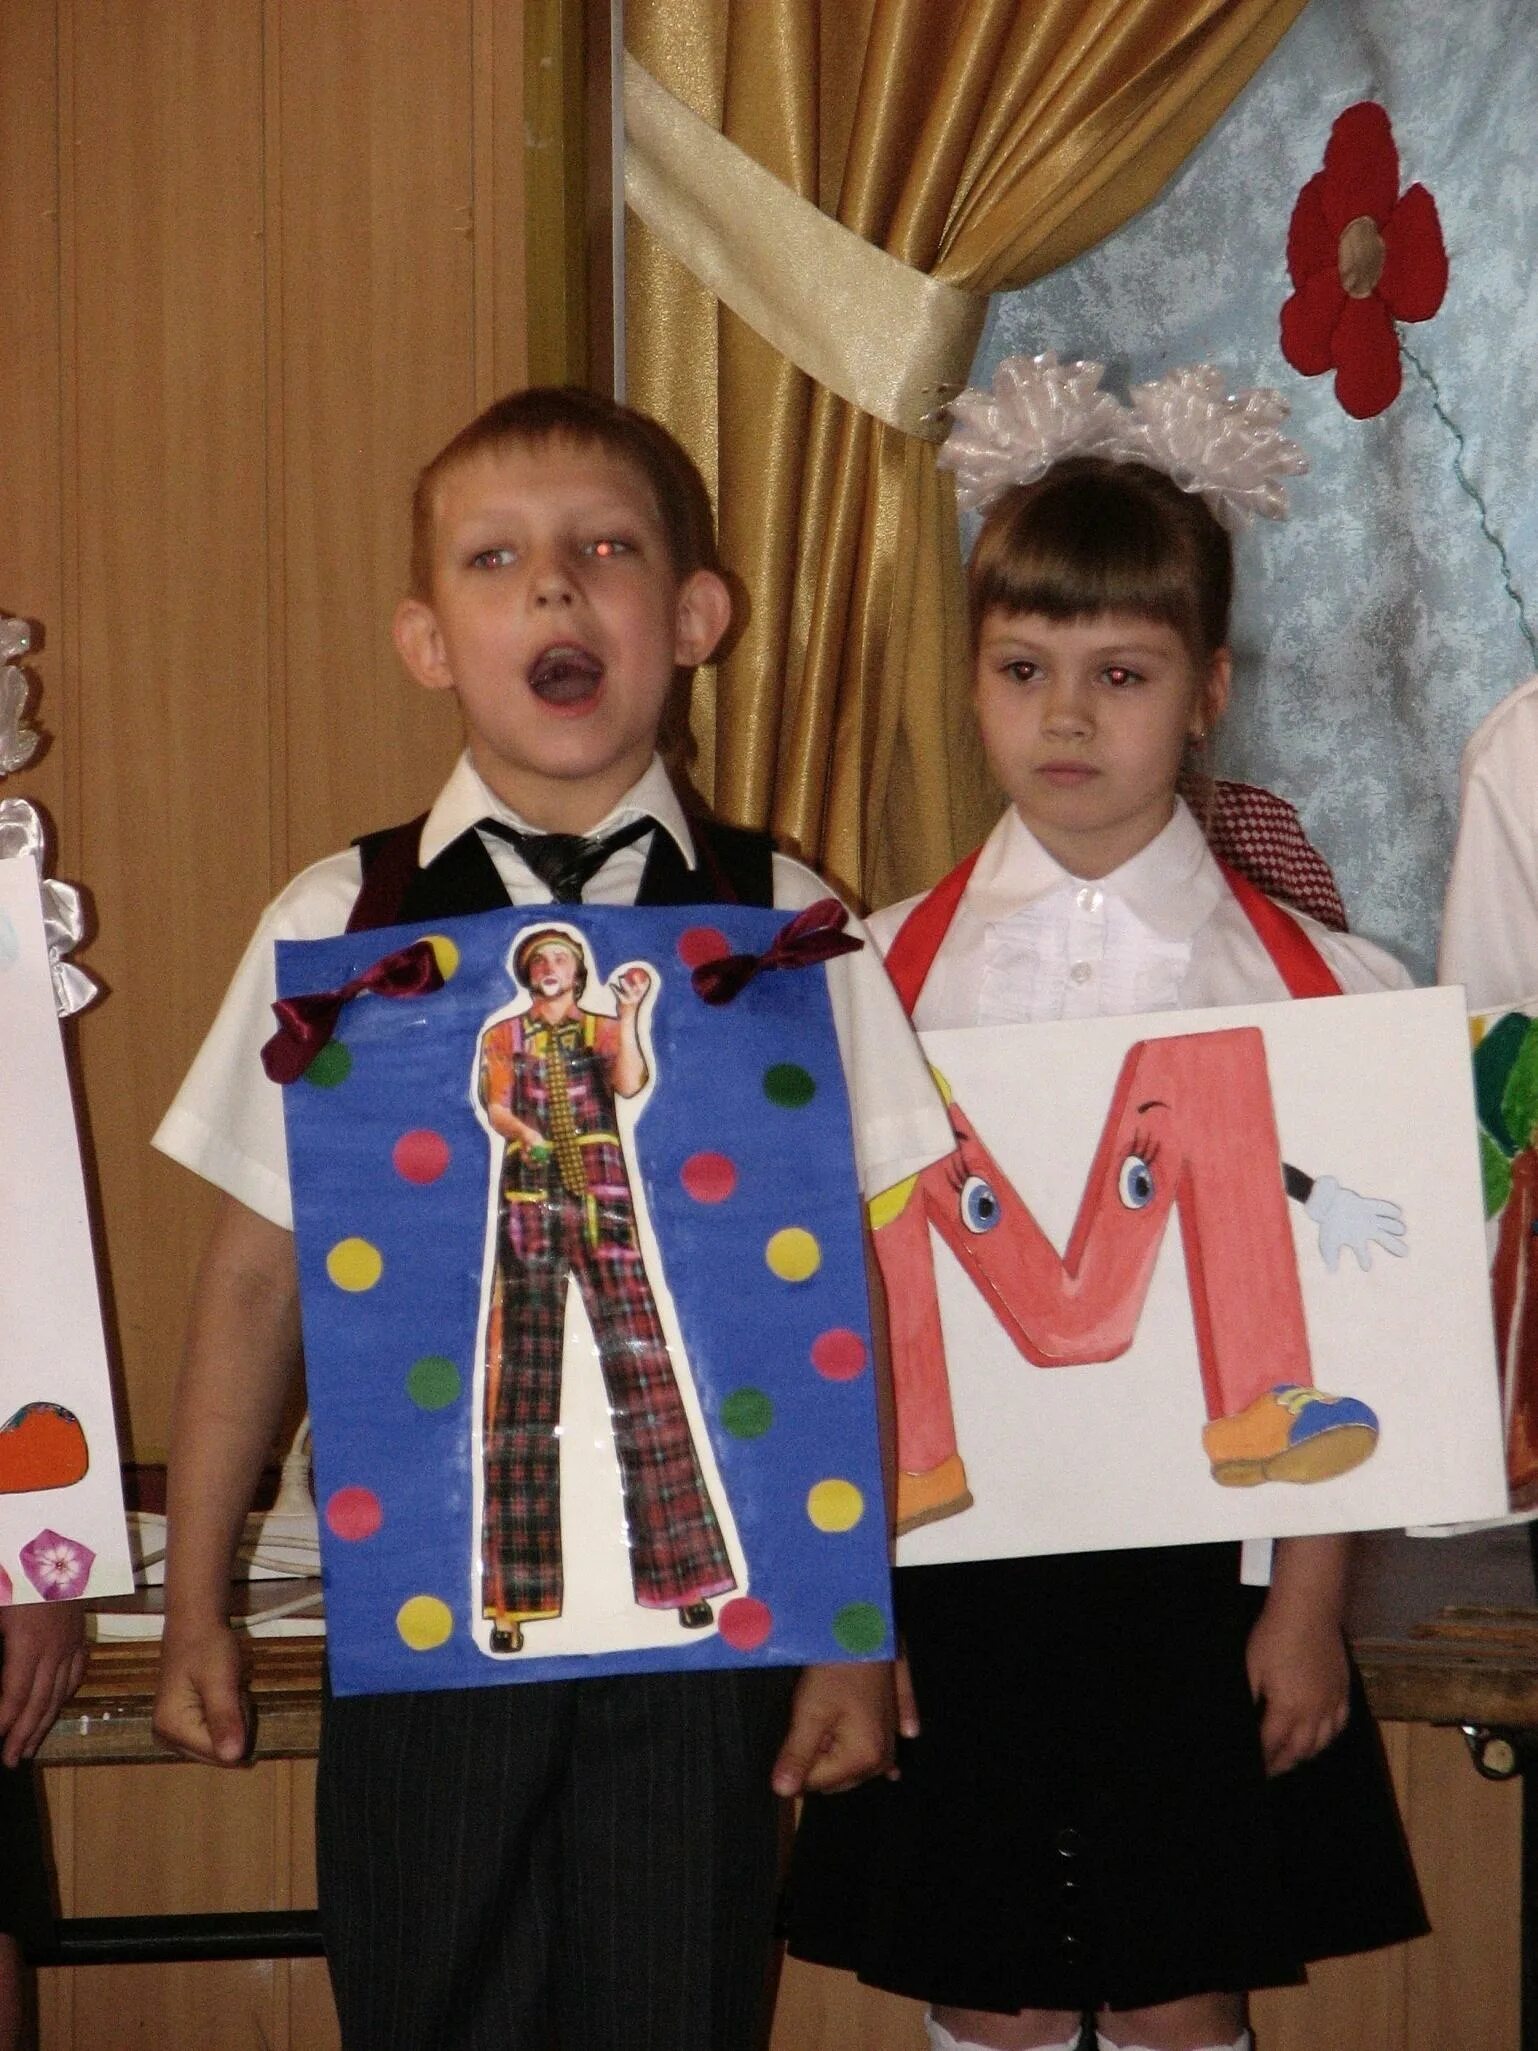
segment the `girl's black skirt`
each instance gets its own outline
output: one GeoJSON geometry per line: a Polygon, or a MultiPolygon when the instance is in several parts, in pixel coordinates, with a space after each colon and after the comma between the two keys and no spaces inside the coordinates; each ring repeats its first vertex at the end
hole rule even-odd
{"type": "Polygon", "coordinates": [[[1143,2006],[1202,1992],[1240,1991],[1301,1981],[1307,1962],[1403,1941],[1428,1929],[1377,1732],[1353,1666],[1350,1723],[1324,1754],[1272,1780],[1265,1778],[1244,1648],[1265,1593],[1239,1585],[1237,1546],[1201,1545],[909,1569],[897,1573],[897,1602],[918,1698],[922,1736],[900,1748],[901,1779],[805,1802],[787,1900],[789,1949],[812,1962],[851,1969],[873,1985],[937,2003],[997,2011],[1143,2006]]]}

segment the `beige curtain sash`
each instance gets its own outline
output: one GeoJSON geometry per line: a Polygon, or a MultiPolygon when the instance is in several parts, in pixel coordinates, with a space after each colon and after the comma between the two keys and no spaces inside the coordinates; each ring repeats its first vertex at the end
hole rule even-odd
{"type": "Polygon", "coordinates": [[[808,376],[856,406],[909,435],[937,441],[946,432],[936,410],[965,384],[984,324],[989,300],[926,276],[858,236],[797,194],[676,98],[627,53],[625,60],[625,200],[656,238],[719,298],[808,376]]]}

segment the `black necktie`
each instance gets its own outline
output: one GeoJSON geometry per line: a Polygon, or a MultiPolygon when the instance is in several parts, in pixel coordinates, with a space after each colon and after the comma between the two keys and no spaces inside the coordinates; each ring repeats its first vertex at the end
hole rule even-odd
{"type": "Polygon", "coordinates": [[[656,829],[656,821],[649,815],[642,816],[600,838],[558,833],[540,834],[521,831],[491,817],[479,820],[477,829],[512,844],[528,867],[549,890],[554,902],[573,903],[581,901],[583,887],[617,851],[656,829]]]}

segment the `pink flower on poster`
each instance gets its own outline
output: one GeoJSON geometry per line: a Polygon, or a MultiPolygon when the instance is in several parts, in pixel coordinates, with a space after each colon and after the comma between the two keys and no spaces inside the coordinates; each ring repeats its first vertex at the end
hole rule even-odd
{"type": "Polygon", "coordinates": [[[28,1579],[44,1600],[69,1600],[84,1594],[95,1555],[91,1548],[46,1528],[20,1550],[20,1561],[28,1579]]]}

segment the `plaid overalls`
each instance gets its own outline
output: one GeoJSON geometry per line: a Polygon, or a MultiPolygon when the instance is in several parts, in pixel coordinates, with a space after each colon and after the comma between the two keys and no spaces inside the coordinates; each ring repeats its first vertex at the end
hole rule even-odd
{"type": "Polygon", "coordinates": [[[632,1196],[617,1127],[611,1074],[619,1037],[615,1020],[581,1012],[557,1026],[507,1018],[487,1028],[480,1045],[479,1088],[483,1103],[500,1105],[547,1137],[548,1150],[507,1147],[500,1196],[497,1261],[488,1327],[484,1420],[483,1613],[504,1623],[560,1614],[563,1592],[559,1490],[559,1421],[568,1275],[575,1277],[595,1334],[612,1416],[624,1497],[635,1600],[647,1608],[683,1607],[736,1585],[720,1528],[708,1495],[637,1238],[632,1196]]]}

